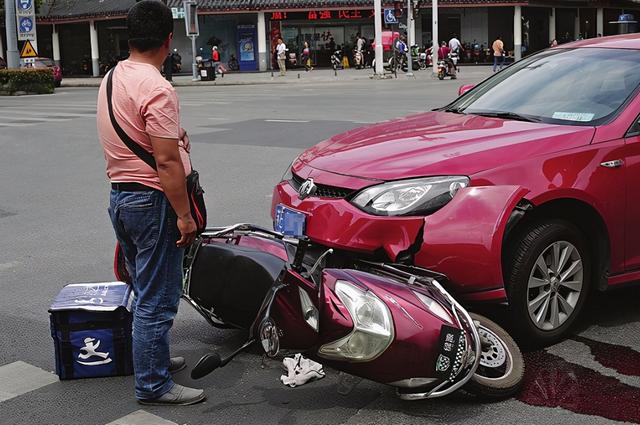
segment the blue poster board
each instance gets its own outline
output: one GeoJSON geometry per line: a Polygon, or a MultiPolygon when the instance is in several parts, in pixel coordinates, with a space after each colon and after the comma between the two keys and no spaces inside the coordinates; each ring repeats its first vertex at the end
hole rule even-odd
{"type": "Polygon", "coordinates": [[[258,69],[257,35],[256,26],[252,24],[248,25],[238,25],[237,29],[238,31],[238,45],[239,59],[238,57],[240,71],[254,71],[258,69]]]}

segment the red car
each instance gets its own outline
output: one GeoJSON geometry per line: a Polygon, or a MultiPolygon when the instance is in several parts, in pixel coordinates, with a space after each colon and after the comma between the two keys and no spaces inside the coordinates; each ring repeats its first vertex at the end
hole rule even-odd
{"type": "Polygon", "coordinates": [[[54,83],[56,87],[60,87],[62,79],[62,72],[61,68],[57,65],[55,63],[51,58],[38,57],[33,60],[35,61],[30,66],[34,68],[51,68],[53,72],[54,79],[54,83]]]}
{"type": "Polygon", "coordinates": [[[303,152],[274,191],[272,212],[276,229],[306,234],[313,243],[335,249],[328,261],[347,261],[351,258],[371,258],[421,266],[446,275],[455,294],[467,303],[507,302],[513,327],[524,341],[549,344],[567,334],[590,294],[640,279],[640,94],[640,34],[583,40],[547,50],[526,58],[487,79],[442,109],[353,130],[333,137],[303,152]]]}

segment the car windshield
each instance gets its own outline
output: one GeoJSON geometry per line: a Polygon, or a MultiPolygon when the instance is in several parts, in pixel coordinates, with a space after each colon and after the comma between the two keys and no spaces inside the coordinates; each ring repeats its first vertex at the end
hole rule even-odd
{"type": "Polygon", "coordinates": [[[640,84],[640,51],[624,49],[578,48],[576,49],[551,49],[540,53],[515,64],[482,83],[466,95],[449,105],[445,110],[459,113],[492,116],[503,118],[559,124],[580,125],[597,125],[604,122],[618,110],[640,84]]]}

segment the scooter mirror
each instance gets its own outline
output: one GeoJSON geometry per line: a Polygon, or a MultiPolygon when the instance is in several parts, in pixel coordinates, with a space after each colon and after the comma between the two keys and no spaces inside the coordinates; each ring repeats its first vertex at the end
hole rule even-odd
{"type": "Polygon", "coordinates": [[[279,350],[279,340],[278,329],[273,320],[269,318],[265,318],[261,323],[259,332],[260,336],[260,340],[263,348],[268,357],[274,357],[278,354],[279,350]]]}
{"type": "Polygon", "coordinates": [[[199,379],[207,375],[216,369],[221,366],[222,360],[220,356],[216,351],[211,353],[207,354],[200,359],[191,372],[191,379],[199,379]]]}

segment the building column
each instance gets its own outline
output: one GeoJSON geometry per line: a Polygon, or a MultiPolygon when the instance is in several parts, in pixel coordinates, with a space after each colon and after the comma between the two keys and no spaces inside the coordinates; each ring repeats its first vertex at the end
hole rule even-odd
{"type": "Polygon", "coordinates": [[[604,36],[604,9],[602,8],[598,8],[597,10],[596,25],[596,35],[600,34],[598,35],[604,36]]]}
{"type": "Polygon", "coordinates": [[[513,29],[514,33],[514,57],[515,61],[521,60],[522,54],[522,11],[521,6],[514,6],[514,25],[513,29]]]}
{"type": "Polygon", "coordinates": [[[409,21],[409,26],[407,30],[408,39],[407,39],[409,46],[409,47],[414,44],[418,44],[416,40],[416,26],[415,19],[412,15],[409,21]]]}
{"type": "Polygon", "coordinates": [[[414,35],[415,35],[414,39],[415,44],[419,45],[419,46],[423,47],[423,37],[422,20],[422,16],[419,9],[416,12],[416,16],[414,19],[414,35]]]}
{"type": "Polygon", "coordinates": [[[549,18],[549,41],[551,42],[556,39],[557,39],[556,30],[556,10],[555,8],[551,8],[551,12],[549,18]]]}
{"type": "Polygon", "coordinates": [[[91,50],[92,68],[92,74],[95,78],[99,76],[99,52],[98,37],[97,26],[95,21],[91,20],[89,23],[90,33],[91,50]]]}
{"type": "Polygon", "coordinates": [[[574,39],[577,41],[579,37],[581,32],[580,30],[581,28],[580,21],[580,10],[578,7],[576,10],[576,15],[574,23],[574,39]]]}
{"type": "Polygon", "coordinates": [[[267,53],[267,35],[265,17],[265,12],[258,12],[257,23],[258,50],[258,55],[259,71],[267,71],[267,59],[269,55],[267,53]]]}
{"type": "Polygon", "coordinates": [[[52,45],[53,59],[56,64],[56,65],[60,66],[61,60],[60,50],[59,35],[58,29],[57,25],[53,24],[52,29],[52,45]]]}

